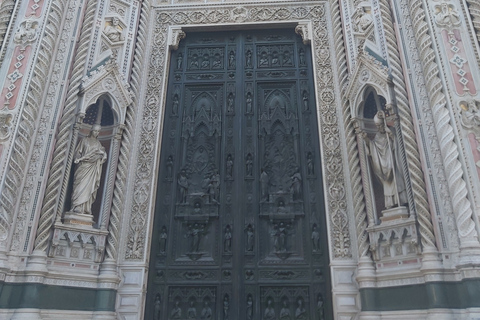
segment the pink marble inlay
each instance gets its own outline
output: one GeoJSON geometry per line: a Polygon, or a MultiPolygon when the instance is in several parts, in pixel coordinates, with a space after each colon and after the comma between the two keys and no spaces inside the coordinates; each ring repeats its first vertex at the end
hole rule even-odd
{"type": "Polygon", "coordinates": [[[2,109],[6,106],[11,110],[15,108],[16,101],[22,84],[29,57],[32,51],[31,46],[27,46],[23,51],[20,46],[16,46],[13,56],[11,60],[7,75],[7,79],[1,93],[0,100],[0,109],[2,109]]]}

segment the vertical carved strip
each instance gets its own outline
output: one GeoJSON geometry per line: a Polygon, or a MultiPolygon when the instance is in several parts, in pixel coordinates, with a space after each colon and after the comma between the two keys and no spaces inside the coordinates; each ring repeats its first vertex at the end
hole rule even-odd
{"type": "MultiPolygon", "coordinates": [[[[6,174],[5,183],[0,200],[0,212],[2,212],[0,220],[7,219],[4,221],[0,221],[0,226],[10,225],[15,209],[15,205],[19,198],[18,193],[21,183],[25,176],[27,159],[32,143],[34,134],[36,130],[36,123],[41,106],[42,96],[45,90],[49,67],[52,61],[52,56],[59,33],[63,15],[65,12],[65,3],[68,1],[53,1],[50,8],[48,20],[40,46],[37,58],[34,64],[33,74],[26,97],[25,105],[21,112],[21,117],[17,133],[14,139],[13,151],[10,160],[6,174]]],[[[8,228],[6,232],[10,232],[8,228]]]]}
{"type": "Polygon", "coordinates": [[[457,224],[460,236],[460,243],[461,249],[470,248],[478,249],[479,245],[478,238],[474,223],[472,219],[473,212],[470,202],[467,197],[466,183],[463,178],[463,172],[461,164],[458,158],[459,154],[455,140],[455,135],[451,124],[445,95],[443,91],[442,81],[439,75],[439,69],[435,59],[435,53],[432,47],[432,39],[428,33],[429,29],[426,19],[426,16],[422,1],[412,0],[408,0],[408,6],[413,24],[416,42],[420,52],[420,56],[423,63],[422,65],[434,118],[436,133],[440,143],[440,148],[444,163],[445,170],[447,177],[448,186],[452,199],[457,224]]]}
{"type": "Polygon", "coordinates": [[[9,35],[7,35],[7,32],[9,25],[13,25],[14,19],[16,15],[15,4],[15,0],[4,0],[0,5],[0,61],[4,61],[3,60],[6,50],[7,44],[9,40],[9,35]]]}
{"type": "MultiPolygon", "coordinates": [[[[354,131],[354,126],[351,117],[350,107],[345,98],[342,102],[343,117],[348,156],[348,166],[350,170],[350,178],[352,186],[354,206],[355,221],[357,242],[359,253],[359,257],[367,256],[369,248],[368,235],[366,230],[367,226],[367,215],[365,203],[364,191],[362,187],[362,180],[360,166],[359,156],[356,137],[354,131]]],[[[335,44],[336,59],[340,76],[339,88],[345,88],[348,80],[348,71],[346,54],[344,48],[344,41],[339,2],[338,0],[331,0],[330,5],[332,9],[332,16],[335,44]]]]}
{"type": "Polygon", "coordinates": [[[34,249],[40,251],[47,251],[50,229],[54,219],[58,204],[62,202],[65,196],[67,180],[64,173],[69,171],[71,165],[73,152],[71,144],[72,124],[75,118],[76,107],[79,89],[84,72],[85,64],[90,42],[90,38],[94,23],[97,3],[95,0],[89,0],[87,6],[84,17],[85,17],[82,27],[77,51],[68,89],[62,117],[58,133],[56,138],[57,144],[54,153],[46,189],[45,195],[38,226],[34,249]]]}
{"type": "Polygon", "coordinates": [[[466,0],[466,1],[468,5],[468,9],[472,18],[473,25],[477,36],[478,41],[480,42],[480,3],[476,0],[466,0]]]}
{"type": "Polygon", "coordinates": [[[415,139],[415,135],[406,88],[403,76],[403,72],[396,40],[396,36],[392,20],[392,12],[388,0],[380,0],[380,7],[387,48],[389,65],[391,70],[394,86],[394,90],[401,130],[401,138],[399,142],[403,143],[405,155],[402,160],[405,173],[409,173],[411,181],[407,181],[407,190],[412,191],[413,195],[409,194],[410,200],[413,196],[414,208],[418,217],[419,226],[423,246],[430,248],[436,248],[435,239],[428,203],[425,184],[417,144],[415,139]],[[408,184],[411,184],[411,188],[408,188],[408,184]]]}
{"type": "MultiPolygon", "coordinates": [[[[117,173],[115,183],[110,219],[108,229],[109,232],[107,240],[106,253],[106,258],[115,260],[118,256],[119,230],[121,223],[121,214],[124,208],[124,195],[128,169],[128,164],[130,160],[130,152],[133,140],[133,132],[135,121],[135,117],[134,106],[128,106],[126,113],[125,128],[123,132],[118,163],[117,173]]],[[[135,100],[134,104],[139,102],[141,88],[140,83],[142,78],[141,71],[144,62],[145,56],[147,25],[150,9],[150,1],[144,0],[142,4],[139,25],[137,35],[137,39],[132,70],[132,75],[130,81],[135,100]]]]}

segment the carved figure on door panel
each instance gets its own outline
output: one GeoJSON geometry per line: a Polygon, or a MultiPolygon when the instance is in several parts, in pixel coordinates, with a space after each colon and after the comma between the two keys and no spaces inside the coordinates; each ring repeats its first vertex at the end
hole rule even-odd
{"type": "Polygon", "coordinates": [[[225,229],[224,236],[224,252],[228,252],[227,253],[231,252],[232,236],[231,228],[230,225],[227,225],[225,229]]]}
{"type": "Polygon", "coordinates": [[[169,155],[168,159],[167,157],[167,162],[166,167],[167,171],[166,176],[167,180],[171,180],[172,179],[173,171],[173,156],[171,155],[169,155]]]}
{"type": "Polygon", "coordinates": [[[233,169],[234,163],[233,158],[231,154],[230,153],[227,157],[226,164],[226,174],[228,178],[233,178],[233,169]]]}
{"type": "Polygon", "coordinates": [[[290,66],[292,65],[292,61],[291,56],[289,51],[285,51],[283,57],[283,65],[286,66],[290,66]]]}
{"type": "Polygon", "coordinates": [[[195,53],[192,57],[192,61],[190,63],[190,68],[193,69],[198,69],[199,67],[198,57],[195,53]]]}
{"type": "Polygon", "coordinates": [[[307,319],[307,315],[303,300],[304,299],[299,298],[297,301],[297,307],[295,313],[295,319],[298,320],[303,320],[307,319]]]}
{"type": "Polygon", "coordinates": [[[253,320],[253,298],[251,294],[250,293],[247,297],[246,310],[247,320],[253,320]]]}
{"type": "Polygon", "coordinates": [[[160,320],[161,312],[161,297],[159,293],[157,293],[155,297],[154,308],[154,320],[160,320]]]}
{"type": "Polygon", "coordinates": [[[309,99],[308,92],[305,90],[304,89],[302,96],[303,107],[304,111],[309,111],[309,99]]]}
{"type": "Polygon", "coordinates": [[[161,232],[159,236],[159,241],[160,253],[164,253],[166,252],[167,240],[168,234],[167,236],[167,231],[166,226],[163,226],[161,230],[161,232]]]}
{"type": "Polygon", "coordinates": [[[178,183],[180,194],[180,203],[184,203],[183,204],[187,203],[187,197],[189,184],[185,169],[182,169],[179,175],[178,179],[178,183]]]}
{"type": "Polygon", "coordinates": [[[274,307],[273,300],[270,298],[268,298],[267,301],[267,305],[264,311],[264,315],[263,319],[266,320],[274,320],[276,319],[276,315],[274,307]]]}
{"type": "Polygon", "coordinates": [[[190,305],[187,311],[187,319],[197,319],[197,311],[195,305],[195,301],[193,298],[190,302],[190,305]]]}
{"type": "Polygon", "coordinates": [[[317,229],[317,225],[315,224],[313,224],[311,237],[312,243],[313,252],[319,252],[320,250],[320,235],[317,229]]]}
{"type": "Polygon", "coordinates": [[[229,295],[227,294],[225,294],[223,302],[223,320],[229,320],[229,310],[230,302],[229,295]]]}
{"type": "Polygon", "coordinates": [[[178,114],[179,104],[179,98],[177,94],[175,94],[173,98],[172,107],[172,115],[174,115],[174,116],[178,114]]]}
{"type": "Polygon", "coordinates": [[[317,320],[324,320],[324,303],[322,294],[318,294],[317,301],[316,310],[317,316],[317,320]]]}
{"type": "Polygon", "coordinates": [[[307,172],[308,176],[313,176],[314,174],[314,167],[313,156],[311,152],[309,152],[307,156],[307,172]]]}
{"type": "Polygon", "coordinates": [[[248,177],[252,177],[253,175],[253,158],[251,154],[252,153],[248,153],[246,159],[246,164],[245,162],[246,170],[246,176],[248,177]]]}
{"type": "Polygon", "coordinates": [[[255,237],[254,229],[252,225],[253,224],[248,224],[247,228],[246,229],[246,250],[251,252],[251,250],[252,252],[254,247],[255,237]]]}
{"type": "Polygon", "coordinates": [[[205,224],[193,223],[189,225],[188,235],[190,239],[190,252],[195,253],[199,252],[200,245],[201,239],[205,231],[205,224]]]}
{"type": "Polygon", "coordinates": [[[213,65],[212,64],[213,69],[220,69],[222,66],[220,54],[216,53],[218,54],[215,54],[214,58],[213,65]]]}
{"type": "Polygon", "coordinates": [[[251,50],[248,50],[246,54],[246,66],[247,68],[251,68],[252,66],[252,54],[251,50]]]}
{"type": "Polygon", "coordinates": [[[208,69],[210,66],[210,59],[208,54],[204,54],[203,57],[202,63],[201,64],[201,68],[204,69],[208,69]]]}
{"type": "Polygon", "coordinates": [[[177,65],[177,70],[183,69],[182,68],[183,57],[182,53],[179,53],[177,56],[177,61],[176,59],[177,65]]]}
{"type": "Polygon", "coordinates": [[[246,113],[249,114],[253,113],[253,103],[252,94],[249,92],[248,91],[246,98],[246,113]]]}
{"type": "Polygon", "coordinates": [[[227,112],[229,113],[233,113],[234,111],[234,97],[233,93],[229,93],[227,100],[227,112]]]}
{"type": "Polygon", "coordinates": [[[269,200],[269,177],[266,171],[262,168],[261,171],[260,179],[261,191],[261,197],[262,197],[261,201],[265,201],[268,202],[269,200]]]}
{"type": "Polygon", "coordinates": [[[302,47],[299,51],[299,62],[300,66],[305,66],[306,64],[305,52],[303,48],[302,47]]]}
{"type": "Polygon", "coordinates": [[[207,300],[205,300],[204,303],[204,308],[202,310],[201,315],[201,319],[212,319],[213,314],[212,311],[212,310],[209,305],[209,301],[207,300]]]}
{"type": "Polygon", "coordinates": [[[266,52],[264,50],[261,54],[259,62],[259,66],[262,67],[268,67],[269,63],[268,56],[266,52]]]}
{"type": "Polygon", "coordinates": [[[175,305],[173,309],[171,310],[170,314],[170,318],[173,319],[181,319],[182,317],[182,310],[180,306],[180,300],[178,297],[175,301],[175,305]]]}
{"type": "Polygon", "coordinates": [[[291,180],[292,178],[291,189],[293,193],[293,199],[294,201],[298,201],[302,199],[302,178],[298,167],[296,171],[293,175],[292,174],[291,180]]]}
{"type": "Polygon", "coordinates": [[[282,320],[291,320],[291,316],[290,309],[289,305],[288,300],[286,297],[284,300],[283,298],[283,303],[281,311],[280,309],[279,319],[282,320]]]}
{"type": "Polygon", "coordinates": [[[235,54],[233,50],[231,52],[230,50],[229,57],[229,68],[234,69],[235,67],[235,54]]]}

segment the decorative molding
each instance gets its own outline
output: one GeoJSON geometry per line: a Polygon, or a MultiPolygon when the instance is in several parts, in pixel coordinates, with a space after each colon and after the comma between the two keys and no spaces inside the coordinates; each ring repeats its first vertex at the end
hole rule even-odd
{"type": "Polygon", "coordinates": [[[478,42],[480,43],[480,4],[478,1],[474,0],[465,0],[468,4],[468,10],[471,16],[473,24],[476,34],[478,42]]]}

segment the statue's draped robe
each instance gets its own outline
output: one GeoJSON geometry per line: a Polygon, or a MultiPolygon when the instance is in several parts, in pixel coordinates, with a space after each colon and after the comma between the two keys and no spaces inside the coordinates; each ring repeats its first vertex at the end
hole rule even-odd
{"type": "Polygon", "coordinates": [[[405,190],[402,177],[398,167],[395,165],[395,149],[394,140],[388,137],[387,133],[377,132],[374,139],[369,141],[367,150],[370,156],[373,170],[377,178],[381,181],[384,190],[385,204],[386,209],[405,203],[406,201],[404,194],[405,190]]]}
{"type": "Polygon", "coordinates": [[[72,211],[88,214],[91,214],[91,207],[96,197],[97,189],[99,188],[102,169],[102,164],[106,161],[107,155],[104,148],[98,140],[94,137],[88,136],[81,140],[77,147],[75,154],[76,169],[74,175],[74,183],[72,197],[72,211]]]}

